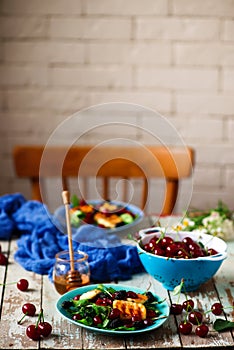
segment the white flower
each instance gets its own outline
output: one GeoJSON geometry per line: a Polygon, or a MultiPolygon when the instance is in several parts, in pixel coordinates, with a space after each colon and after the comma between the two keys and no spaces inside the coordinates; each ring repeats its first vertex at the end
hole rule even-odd
{"type": "Polygon", "coordinates": [[[234,239],[234,225],[233,221],[229,220],[230,219],[225,219],[222,224],[222,231],[224,235],[224,239],[226,240],[230,240],[234,239]]]}

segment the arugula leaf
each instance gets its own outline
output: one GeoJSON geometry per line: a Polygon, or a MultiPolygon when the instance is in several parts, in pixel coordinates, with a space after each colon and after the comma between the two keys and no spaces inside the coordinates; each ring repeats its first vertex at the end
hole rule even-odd
{"type": "Polygon", "coordinates": [[[101,290],[102,292],[106,293],[110,296],[112,296],[112,294],[116,291],[115,289],[110,287],[108,288],[103,285],[104,284],[99,284],[97,287],[97,289],[101,290]]]}
{"type": "Polygon", "coordinates": [[[221,319],[216,319],[213,325],[213,328],[217,331],[219,332],[224,331],[228,329],[234,328],[234,322],[221,319]]]}

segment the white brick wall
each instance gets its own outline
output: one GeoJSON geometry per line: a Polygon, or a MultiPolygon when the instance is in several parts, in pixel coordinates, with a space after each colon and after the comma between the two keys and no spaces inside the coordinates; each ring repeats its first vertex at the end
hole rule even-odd
{"type": "MultiPolygon", "coordinates": [[[[0,157],[0,193],[20,191],[29,197],[29,182],[15,178],[11,154],[13,146],[18,143],[46,143],[56,127],[74,113],[97,104],[113,102],[124,102],[144,106],[162,114],[173,127],[165,130],[154,115],[140,112],[125,114],[119,111],[118,116],[111,112],[111,118],[121,123],[126,120],[143,128],[124,130],[123,126],[116,129],[110,127],[98,128],[84,135],[83,142],[100,142],[108,136],[113,138],[121,136],[144,143],[157,142],[156,138],[143,130],[159,130],[162,138],[168,138],[172,143],[177,141],[173,131],[175,127],[186,143],[194,147],[196,152],[196,163],[194,175],[194,185],[191,206],[203,208],[215,206],[220,198],[234,209],[234,180],[234,0],[40,0],[1,0],[0,5],[0,135],[1,142],[0,157]]],[[[69,129],[59,134],[60,142],[67,142],[69,132],[81,134],[84,126],[92,126],[93,120],[90,114],[79,131],[69,129]]],[[[106,123],[110,120],[110,113],[96,117],[106,123]]]]}

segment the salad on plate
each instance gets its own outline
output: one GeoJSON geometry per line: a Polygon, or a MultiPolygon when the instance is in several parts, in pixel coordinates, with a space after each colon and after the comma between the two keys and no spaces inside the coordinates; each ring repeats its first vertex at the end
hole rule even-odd
{"type": "Polygon", "coordinates": [[[84,199],[80,199],[75,195],[73,195],[71,201],[70,213],[71,221],[71,225],[74,227],[78,227],[83,223],[94,225],[102,228],[109,229],[114,229],[125,225],[132,224],[135,220],[139,218],[139,214],[133,210],[133,206],[124,203],[112,201],[85,201],[84,199]]]}
{"type": "Polygon", "coordinates": [[[150,291],[143,291],[137,288],[110,284],[105,285],[101,284],[97,284],[79,288],[71,291],[62,296],[58,302],[57,307],[60,313],[72,322],[82,327],[101,332],[114,333],[123,333],[147,331],[158,327],[168,318],[169,312],[168,304],[150,291]]]}

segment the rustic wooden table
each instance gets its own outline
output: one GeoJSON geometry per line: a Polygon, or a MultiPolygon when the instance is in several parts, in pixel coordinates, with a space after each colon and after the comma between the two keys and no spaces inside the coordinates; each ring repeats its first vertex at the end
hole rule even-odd
{"type": "MultiPolygon", "coordinates": [[[[63,319],[56,310],[56,302],[60,296],[56,291],[47,276],[42,276],[25,270],[15,262],[13,257],[17,247],[17,241],[13,240],[9,242],[0,242],[3,252],[9,256],[8,266],[0,266],[0,282],[7,285],[0,285],[1,303],[0,349],[7,349],[121,349],[163,349],[167,348],[174,349],[197,349],[201,348],[212,349],[234,348],[234,330],[219,333],[213,330],[212,325],[215,317],[212,313],[207,314],[210,331],[206,338],[200,338],[193,333],[189,335],[181,335],[178,331],[178,324],[181,317],[171,315],[162,326],[153,331],[134,336],[106,336],[83,329],[63,319]],[[43,308],[46,320],[52,324],[53,328],[52,334],[47,338],[38,342],[30,340],[25,334],[26,326],[37,321],[37,316],[25,318],[21,325],[16,323],[22,316],[21,306],[27,302],[33,302],[37,309],[37,314],[43,308]],[[26,292],[22,292],[17,289],[16,284],[8,284],[21,278],[27,278],[31,288],[26,292]]],[[[188,293],[194,299],[196,309],[207,310],[215,302],[220,301],[225,306],[233,306],[234,286],[234,242],[228,242],[228,257],[224,262],[214,279],[205,284],[196,292],[188,293]]],[[[130,281],[118,281],[122,284],[134,286],[146,289],[150,286],[150,290],[163,298],[167,298],[168,304],[176,301],[178,297],[167,291],[146,273],[135,274],[130,281]]],[[[219,317],[234,321],[234,310],[229,308],[219,317]]],[[[182,302],[185,296],[181,295],[182,302]]]]}

